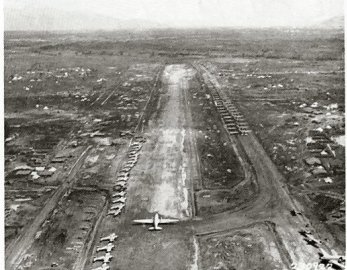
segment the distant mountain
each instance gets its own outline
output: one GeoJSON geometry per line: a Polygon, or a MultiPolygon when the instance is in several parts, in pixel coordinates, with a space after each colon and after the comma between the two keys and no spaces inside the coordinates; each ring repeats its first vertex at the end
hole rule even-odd
{"type": "Polygon", "coordinates": [[[333,17],[329,19],[321,21],[313,25],[311,26],[315,28],[330,29],[343,29],[344,27],[344,17],[342,16],[336,16],[338,17],[333,17]]]}
{"type": "Polygon", "coordinates": [[[4,19],[4,27],[6,31],[10,31],[15,30],[24,31],[28,30],[45,31],[64,30],[62,31],[77,30],[110,30],[133,29],[144,30],[142,29],[157,28],[162,27],[162,25],[151,21],[141,20],[122,20],[110,17],[95,15],[97,14],[87,14],[72,12],[52,10],[48,9],[43,10],[39,9],[25,10],[12,8],[5,10],[4,19]]]}

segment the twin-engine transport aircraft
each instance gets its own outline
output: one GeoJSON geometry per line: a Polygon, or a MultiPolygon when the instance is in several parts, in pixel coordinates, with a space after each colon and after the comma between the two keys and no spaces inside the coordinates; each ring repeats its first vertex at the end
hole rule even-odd
{"type": "Polygon", "coordinates": [[[322,241],[318,240],[311,235],[309,233],[304,239],[308,244],[313,246],[317,248],[319,248],[319,245],[322,243],[320,242],[322,241]]]}
{"type": "Polygon", "coordinates": [[[95,250],[98,252],[105,251],[108,253],[112,251],[114,247],[114,243],[113,245],[111,242],[109,243],[105,246],[101,247],[99,247],[95,250]]]}
{"type": "Polygon", "coordinates": [[[113,257],[114,256],[110,255],[110,253],[106,253],[104,256],[96,257],[92,260],[94,261],[92,262],[101,261],[104,263],[109,263],[113,257]]]}
{"type": "Polygon", "coordinates": [[[179,222],[179,220],[177,219],[172,219],[160,218],[159,214],[157,213],[155,213],[154,217],[151,219],[141,219],[133,220],[134,223],[141,224],[151,224],[154,226],[149,228],[150,231],[159,231],[163,229],[157,225],[162,224],[173,224],[179,222]]]}
{"type": "Polygon", "coordinates": [[[111,233],[111,234],[100,239],[100,243],[101,242],[105,241],[112,242],[118,238],[118,237],[115,233],[111,233]]]}
{"type": "Polygon", "coordinates": [[[343,255],[339,255],[335,253],[335,255],[330,255],[329,253],[322,249],[321,248],[319,253],[320,257],[320,260],[324,262],[324,261],[329,263],[335,266],[335,268],[341,269],[345,269],[345,256],[343,255]]]}

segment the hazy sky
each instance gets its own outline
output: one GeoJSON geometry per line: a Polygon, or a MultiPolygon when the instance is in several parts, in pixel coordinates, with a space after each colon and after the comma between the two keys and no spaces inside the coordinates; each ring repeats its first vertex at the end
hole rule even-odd
{"type": "Polygon", "coordinates": [[[64,11],[73,12],[87,16],[94,15],[101,15],[123,20],[136,19],[147,20],[167,26],[174,27],[225,26],[304,26],[336,16],[340,16],[344,14],[343,0],[93,0],[5,0],[4,4],[5,18],[5,26],[11,18],[10,13],[14,10],[20,10],[24,16],[28,13],[33,14],[41,14],[43,11],[47,15],[52,14],[56,11],[64,11]]]}

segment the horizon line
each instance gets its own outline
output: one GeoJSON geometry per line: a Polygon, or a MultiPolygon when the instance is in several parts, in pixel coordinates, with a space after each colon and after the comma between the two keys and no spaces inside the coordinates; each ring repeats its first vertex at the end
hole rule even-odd
{"type": "Polygon", "coordinates": [[[104,28],[92,29],[52,29],[48,30],[38,29],[4,29],[4,33],[7,32],[68,32],[95,32],[100,31],[104,32],[121,31],[143,32],[147,31],[156,30],[217,30],[261,30],[272,30],[270,29],[277,30],[281,29],[306,30],[344,30],[344,25],[340,27],[309,26],[249,26],[210,26],[208,27],[204,26],[182,27],[184,26],[166,27],[145,27],[141,29],[135,28],[122,28],[108,29],[104,28]]]}

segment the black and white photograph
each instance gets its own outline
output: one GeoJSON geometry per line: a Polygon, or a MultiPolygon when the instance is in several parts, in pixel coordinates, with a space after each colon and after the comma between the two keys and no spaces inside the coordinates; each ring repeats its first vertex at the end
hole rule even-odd
{"type": "Polygon", "coordinates": [[[342,270],[346,267],[345,179],[345,0],[40,0],[4,0],[2,24],[2,146],[2,256],[0,269],[9,270],[342,270]]]}

